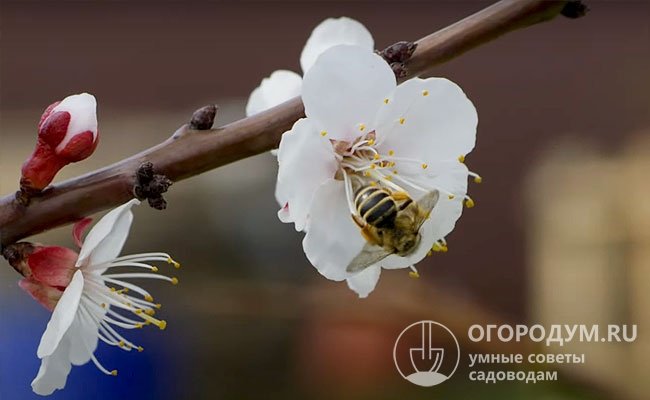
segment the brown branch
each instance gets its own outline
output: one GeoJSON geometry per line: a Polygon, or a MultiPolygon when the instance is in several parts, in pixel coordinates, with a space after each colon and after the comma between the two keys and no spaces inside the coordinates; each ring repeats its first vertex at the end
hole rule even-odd
{"type": "MultiPolygon", "coordinates": [[[[2,247],[28,236],[68,223],[127,201],[132,197],[138,167],[146,162],[151,162],[157,172],[175,182],[247,157],[253,156],[277,147],[282,134],[291,127],[296,120],[304,116],[304,108],[300,98],[294,98],[270,110],[216,129],[200,130],[192,129],[189,124],[181,127],[165,142],[109,166],[49,187],[26,207],[19,204],[13,194],[0,199],[0,236],[2,247]]],[[[405,63],[405,80],[424,73],[433,67],[508,32],[550,19],[561,13],[567,1],[521,0],[503,0],[467,18],[417,41],[417,49],[405,63]]]]}

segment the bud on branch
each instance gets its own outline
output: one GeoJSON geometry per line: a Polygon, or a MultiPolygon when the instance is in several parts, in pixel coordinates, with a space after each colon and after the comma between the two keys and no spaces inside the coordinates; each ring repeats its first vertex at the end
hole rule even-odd
{"type": "Polygon", "coordinates": [[[51,104],[42,115],[38,127],[38,138],[33,154],[23,163],[20,185],[22,203],[28,202],[29,196],[39,192],[49,185],[59,170],[69,163],[80,161],[90,156],[96,148],[98,137],[96,110],[96,101],[93,95],[85,93],[66,97],[64,100],[51,104]]]}

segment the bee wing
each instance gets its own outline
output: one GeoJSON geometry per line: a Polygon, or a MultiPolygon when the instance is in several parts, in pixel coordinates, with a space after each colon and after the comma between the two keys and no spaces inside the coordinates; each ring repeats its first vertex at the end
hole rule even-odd
{"type": "Polygon", "coordinates": [[[432,210],[438,202],[439,198],[439,190],[434,190],[427,193],[420,199],[417,202],[418,207],[420,208],[417,223],[417,228],[419,229],[429,216],[432,210]]]}
{"type": "Polygon", "coordinates": [[[366,243],[364,247],[360,253],[348,264],[346,271],[352,273],[361,271],[385,258],[392,253],[379,246],[368,243],[366,243]]]}

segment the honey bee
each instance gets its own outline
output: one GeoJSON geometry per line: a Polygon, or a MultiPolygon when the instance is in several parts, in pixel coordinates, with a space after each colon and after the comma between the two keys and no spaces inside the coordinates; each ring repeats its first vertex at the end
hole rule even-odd
{"type": "Polygon", "coordinates": [[[362,186],[355,192],[354,203],[357,212],[351,216],[359,227],[362,235],[367,242],[362,250],[349,264],[346,268],[347,272],[359,272],[392,254],[403,256],[410,254],[417,249],[421,239],[420,228],[429,216],[439,197],[439,192],[435,190],[429,192],[416,202],[405,192],[391,190],[375,186],[362,186]]]}

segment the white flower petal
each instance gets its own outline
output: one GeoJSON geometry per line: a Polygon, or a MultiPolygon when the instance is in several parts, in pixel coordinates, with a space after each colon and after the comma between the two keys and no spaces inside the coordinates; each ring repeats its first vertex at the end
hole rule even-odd
{"type": "Polygon", "coordinates": [[[346,270],[347,265],[363,248],[365,241],[361,235],[357,226],[352,220],[346,201],[344,185],[342,181],[330,179],[319,188],[314,197],[307,226],[307,232],[303,242],[303,248],[311,264],[315,266],[322,275],[329,279],[340,281],[351,276],[346,270]]]}
{"type": "Polygon", "coordinates": [[[140,204],[140,200],[133,199],[128,202],[112,210],[99,220],[87,235],[80,251],[76,266],[79,267],[85,265],[98,265],[116,258],[120,253],[127,238],[133,217],[131,209],[134,205],[140,204]]]}
{"type": "MultiPolygon", "coordinates": [[[[98,340],[98,327],[96,323],[86,316],[82,317],[78,313],[77,317],[71,326],[68,332],[68,337],[70,338],[71,344],[69,355],[70,362],[74,365],[82,365],[90,361],[92,355],[97,348],[98,340]]],[[[106,312],[104,312],[96,316],[100,321],[102,320],[106,312]]],[[[84,302],[88,302],[82,299],[82,308],[84,302]]],[[[91,308],[86,307],[87,311],[91,308]]]]}
{"type": "Polygon", "coordinates": [[[303,73],[307,72],[317,60],[318,56],[328,49],[336,45],[346,44],[347,45],[357,45],[366,49],[372,52],[374,48],[374,41],[370,32],[366,29],[364,25],[357,21],[347,17],[341,17],[339,18],[329,18],[320,23],[312,32],[305,45],[301,54],[300,61],[303,73]]]}
{"type": "Polygon", "coordinates": [[[340,45],[331,48],[323,53],[304,77],[302,93],[306,116],[313,121],[317,131],[326,132],[329,138],[340,140],[352,141],[359,136],[372,130],[376,115],[381,106],[385,106],[384,101],[395,89],[396,83],[393,71],[381,57],[359,46],[340,45]]]}
{"type": "Polygon", "coordinates": [[[56,150],[59,151],[63,150],[73,137],[78,134],[87,131],[91,131],[95,140],[98,136],[96,108],[97,104],[94,96],[87,93],[72,95],[67,97],[60,102],[57,106],[53,108],[51,114],[62,111],[70,113],[70,120],[65,137],[57,146],[56,150]]]}
{"type": "Polygon", "coordinates": [[[393,150],[396,156],[416,158],[425,163],[434,163],[435,161],[455,159],[470,152],[474,147],[478,120],[476,109],[458,85],[444,78],[434,78],[424,79],[414,78],[398,86],[394,94],[380,110],[377,119],[377,143],[382,143],[378,148],[387,152],[393,150]]]}
{"type": "Polygon", "coordinates": [[[375,288],[380,276],[381,268],[377,265],[373,265],[347,279],[348,287],[357,293],[360,298],[366,298],[375,288]]]}
{"type": "Polygon", "coordinates": [[[250,116],[269,109],[286,101],[292,98],[300,95],[301,91],[302,80],[301,76],[294,72],[286,70],[276,70],[268,77],[263,79],[260,85],[250,95],[246,108],[246,115],[250,116]]]}
{"type": "Polygon", "coordinates": [[[78,308],[84,285],[83,273],[80,270],[75,272],[70,283],[59,300],[53,312],[52,316],[42,337],[37,352],[37,356],[41,358],[52,355],[56,350],[65,334],[69,329],[75,318],[78,308]]]}
{"type": "Polygon", "coordinates": [[[294,222],[296,230],[300,231],[304,229],[314,194],[321,184],[335,175],[337,168],[337,162],[331,144],[328,139],[320,135],[308,119],[301,119],[296,122],[290,131],[283,134],[278,152],[278,161],[279,165],[276,192],[276,197],[282,208],[288,203],[287,214],[278,215],[283,222],[294,222]]]}
{"type": "Polygon", "coordinates": [[[64,337],[55,351],[49,356],[43,358],[37,375],[31,383],[31,387],[36,394],[44,396],[52,394],[55,390],[64,388],[71,369],[71,364],[68,356],[70,345],[70,341],[68,337],[64,337]]]}

